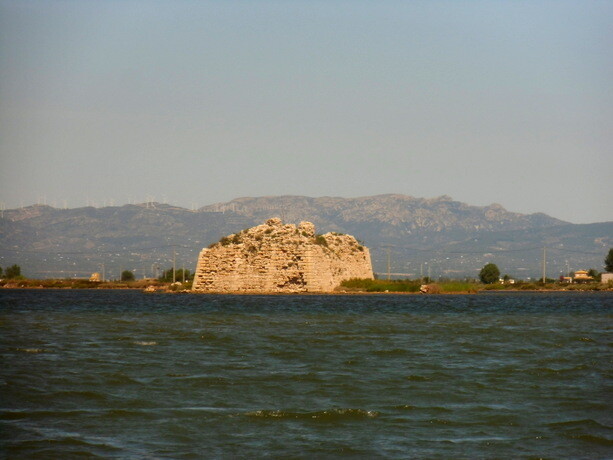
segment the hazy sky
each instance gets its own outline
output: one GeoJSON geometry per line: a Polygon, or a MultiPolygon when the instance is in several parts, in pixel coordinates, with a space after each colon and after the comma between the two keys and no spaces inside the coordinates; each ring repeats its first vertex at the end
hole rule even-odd
{"type": "Polygon", "coordinates": [[[470,204],[484,205],[496,202],[515,212],[543,212],[576,223],[613,221],[613,1],[338,1],[334,0],[156,1],[48,1],[0,0],[0,202],[8,208],[40,202],[71,207],[157,200],[192,208],[242,196],[293,195],[353,197],[387,193],[432,197],[446,194],[470,204]]]}

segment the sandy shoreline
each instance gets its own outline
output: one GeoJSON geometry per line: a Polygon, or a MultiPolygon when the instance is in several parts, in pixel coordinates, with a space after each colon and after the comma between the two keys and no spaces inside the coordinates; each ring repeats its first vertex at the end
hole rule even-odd
{"type": "Polygon", "coordinates": [[[592,292],[613,292],[613,289],[511,289],[497,290],[483,289],[475,291],[456,291],[431,293],[391,291],[387,292],[349,291],[325,292],[299,292],[291,293],[269,292],[235,292],[231,293],[225,292],[209,292],[205,293],[188,290],[171,290],[164,287],[150,291],[146,291],[143,287],[128,287],[124,286],[110,287],[76,287],[64,286],[60,287],[30,286],[23,286],[5,285],[0,288],[0,290],[49,290],[92,291],[138,291],[148,294],[190,294],[207,296],[208,295],[224,295],[228,296],[232,295],[247,296],[354,296],[375,295],[386,296],[395,295],[410,296],[415,295],[419,296],[452,295],[473,295],[495,293],[505,294],[516,293],[555,293],[592,292]]]}

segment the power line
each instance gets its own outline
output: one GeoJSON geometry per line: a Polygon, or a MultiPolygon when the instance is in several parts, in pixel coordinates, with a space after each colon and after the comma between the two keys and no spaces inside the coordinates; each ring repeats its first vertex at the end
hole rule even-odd
{"type": "MultiPolygon", "coordinates": [[[[387,250],[393,247],[393,248],[425,253],[446,254],[454,254],[467,255],[471,254],[504,253],[535,251],[541,251],[544,246],[537,246],[528,248],[510,249],[485,249],[476,251],[456,251],[432,249],[424,249],[405,246],[395,246],[392,245],[388,246],[371,247],[371,249],[380,250],[387,250]]],[[[548,251],[567,252],[588,255],[601,255],[601,252],[594,252],[568,249],[564,248],[557,248],[547,247],[548,251]]]]}
{"type": "Polygon", "coordinates": [[[0,252],[2,251],[37,254],[63,254],[67,255],[90,254],[109,254],[124,251],[144,251],[158,249],[166,249],[172,247],[177,247],[187,249],[195,249],[191,246],[177,245],[164,245],[162,246],[158,246],[142,248],[122,248],[121,250],[99,251],[63,251],[59,250],[55,251],[42,251],[19,249],[4,248],[0,248],[0,252]]]}

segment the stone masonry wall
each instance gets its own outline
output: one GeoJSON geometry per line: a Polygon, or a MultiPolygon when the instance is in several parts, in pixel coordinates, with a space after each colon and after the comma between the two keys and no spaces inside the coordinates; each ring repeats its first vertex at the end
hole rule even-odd
{"type": "Polygon", "coordinates": [[[286,293],[309,292],[331,292],[344,280],[352,278],[373,278],[369,249],[358,243],[354,236],[332,233],[316,236],[314,224],[305,221],[299,225],[283,224],[279,218],[273,218],[263,224],[223,238],[217,243],[201,251],[198,261],[193,286],[193,292],[228,293],[286,293]]]}

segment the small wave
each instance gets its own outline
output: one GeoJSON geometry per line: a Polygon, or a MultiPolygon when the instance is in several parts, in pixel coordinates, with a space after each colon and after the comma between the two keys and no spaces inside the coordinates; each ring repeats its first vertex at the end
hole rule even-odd
{"type": "Polygon", "coordinates": [[[215,341],[219,339],[220,338],[216,335],[210,332],[205,332],[200,335],[200,340],[209,341],[215,341]]]}
{"type": "MultiPolygon", "coordinates": [[[[78,434],[73,435],[75,436],[66,436],[41,440],[26,440],[20,443],[20,447],[36,447],[43,444],[50,447],[49,448],[37,451],[38,455],[52,454],[57,453],[58,449],[74,448],[76,447],[80,448],[111,447],[101,443],[88,442],[87,440],[80,438],[78,434]]],[[[85,450],[77,453],[82,455],[85,457],[94,457],[93,451],[85,450]]]]}
{"type": "Polygon", "coordinates": [[[450,420],[436,418],[434,419],[429,420],[429,423],[433,425],[448,425],[452,423],[450,420]]]}
{"type": "Polygon", "coordinates": [[[584,370],[589,369],[588,365],[581,364],[573,367],[563,368],[540,367],[531,369],[527,371],[529,374],[538,376],[541,375],[557,375],[565,373],[584,370]]]}
{"type": "Polygon", "coordinates": [[[588,442],[593,444],[597,444],[607,446],[613,446],[613,440],[605,437],[591,434],[572,434],[567,436],[572,439],[577,439],[588,442]]]}
{"type": "Polygon", "coordinates": [[[289,380],[299,382],[321,382],[321,378],[318,373],[314,372],[311,372],[307,373],[290,375],[288,378],[289,380]]]}
{"type": "Polygon", "coordinates": [[[583,428],[587,427],[598,428],[611,429],[611,427],[602,424],[592,419],[583,419],[579,420],[569,420],[561,422],[557,422],[549,423],[547,426],[554,428],[583,428]]]}
{"type": "Polygon", "coordinates": [[[58,458],[58,452],[63,452],[63,457],[76,458],[104,458],[115,457],[119,453],[129,457],[138,458],[145,458],[147,453],[130,445],[125,444],[115,438],[93,435],[85,435],[75,432],[66,431],[59,429],[37,427],[33,431],[42,439],[37,439],[25,440],[20,442],[18,448],[25,452],[36,453],[37,458],[58,458]]]}
{"type": "Polygon", "coordinates": [[[515,350],[514,349],[512,353],[520,355],[533,355],[535,352],[532,350],[528,348],[519,348],[515,350]]]}
{"type": "Polygon", "coordinates": [[[17,351],[25,352],[26,353],[42,353],[46,351],[44,348],[17,348],[17,351]]]}
{"type": "Polygon", "coordinates": [[[170,374],[169,376],[181,381],[194,383],[192,384],[197,385],[228,385],[232,384],[232,380],[222,376],[206,375],[199,374],[195,375],[185,374],[170,374]]]}
{"type": "Polygon", "coordinates": [[[41,418],[46,419],[52,417],[64,417],[81,416],[88,413],[88,410],[38,410],[16,409],[5,409],[0,412],[0,420],[15,420],[26,419],[31,420],[41,418]]]}
{"type": "Polygon", "coordinates": [[[420,408],[420,407],[408,404],[403,404],[405,405],[400,405],[394,406],[395,409],[400,410],[419,410],[423,408],[420,408]]]}
{"type": "Polygon", "coordinates": [[[299,351],[283,349],[281,350],[270,351],[270,356],[281,359],[286,360],[292,360],[299,359],[301,355],[299,351]]]}
{"type": "Polygon", "coordinates": [[[398,405],[393,408],[397,410],[410,411],[416,411],[437,412],[451,412],[453,410],[445,407],[437,406],[418,406],[407,404],[402,405],[398,405]]]}
{"type": "Polygon", "coordinates": [[[404,377],[407,380],[416,382],[437,381],[443,381],[448,379],[449,375],[445,373],[441,372],[431,372],[424,375],[418,374],[410,374],[404,377]]]}
{"type": "Polygon", "coordinates": [[[105,376],[105,384],[116,385],[136,384],[140,384],[139,380],[134,379],[123,373],[116,373],[105,376]]]}
{"type": "Polygon", "coordinates": [[[64,390],[53,393],[52,398],[81,398],[90,400],[105,401],[107,400],[107,395],[103,393],[93,391],[83,390],[64,390]]]}
{"type": "MultiPolygon", "coordinates": [[[[455,444],[458,443],[479,443],[492,442],[509,441],[511,438],[496,436],[487,436],[478,436],[459,438],[449,439],[449,441],[455,444]]],[[[542,460],[541,456],[538,458],[542,460]]]]}
{"type": "Polygon", "coordinates": [[[488,354],[484,351],[478,350],[465,350],[461,352],[465,355],[471,356],[482,356],[488,354]]]}
{"type": "Polygon", "coordinates": [[[120,341],[131,341],[133,338],[129,336],[117,336],[112,338],[115,340],[120,341]]]}
{"type": "Polygon", "coordinates": [[[154,341],[134,341],[133,343],[137,345],[146,346],[153,346],[158,345],[158,342],[154,341]]]}
{"type": "Polygon", "coordinates": [[[406,377],[406,380],[418,382],[429,381],[431,380],[431,378],[426,376],[416,375],[410,375],[406,377]]]}
{"type": "Polygon", "coordinates": [[[103,412],[103,416],[113,419],[125,419],[129,417],[133,417],[137,418],[148,417],[152,418],[157,416],[153,410],[149,409],[136,408],[132,409],[120,408],[116,408],[114,409],[108,409],[103,412]]]}
{"type": "Polygon", "coordinates": [[[398,348],[394,348],[396,349],[384,350],[377,350],[373,352],[375,355],[382,356],[386,356],[403,355],[407,354],[407,350],[398,348]]]}
{"type": "Polygon", "coordinates": [[[259,410],[245,413],[244,416],[269,419],[306,419],[325,420],[354,419],[365,419],[378,417],[381,413],[371,410],[344,408],[336,408],[322,411],[308,412],[297,412],[278,410],[259,410]]]}
{"type": "Polygon", "coordinates": [[[128,325],[137,324],[137,321],[133,319],[131,319],[119,318],[115,320],[115,324],[126,324],[128,325]]]}

